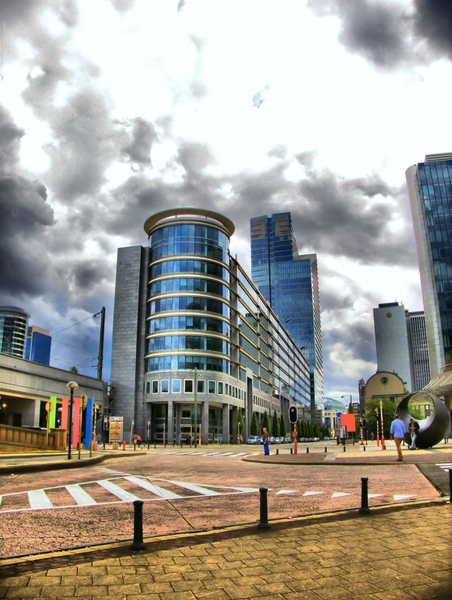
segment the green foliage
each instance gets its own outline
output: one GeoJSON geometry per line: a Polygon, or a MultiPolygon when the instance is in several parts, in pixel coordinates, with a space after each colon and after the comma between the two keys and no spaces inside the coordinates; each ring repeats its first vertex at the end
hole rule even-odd
{"type": "Polygon", "coordinates": [[[269,416],[267,411],[265,411],[263,418],[262,425],[262,429],[266,428],[270,435],[270,421],[269,416]]]}
{"type": "Polygon", "coordinates": [[[258,421],[256,412],[253,412],[252,417],[252,419],[250,427],[250,435],[258,435],[259,429],[258,425],[258,421]]]}
{"type": "Polygon", "coordinates": [[[243,417],[242,410],[240,407],[238,410],[237,424],[238,428],[238,435],[240,431],[240,435],[244,437],[245,429],[244,421],[243,417]]]}
{"type": "Polygon", "coordinates": [[[287,436],[288,431],[287,431],[284,417],[282,413],[281,412],[280,421],[280,435],[284,437],[288,437],[287,436]]]}
{"type": "Polygon", "coordinates": [[[354,408],[352,402],[353,401],[350,401],[347,412],[349,413],[347,414],[354,414],[354,408]]]}
{"type": "Polygon", "coordinates": [[[317,424],[316,423],[313,429],[314,437],[320,438],[321,437],[321,433],[319,428],[317,424]]]}
{"type": "MultiPolygon", "coordinates": [[[[380,414],[380,399],[378,398],[371,400],[366,400],[364,408],[364,412],[366,416],[368,436],[372,432],[376,435],[377,431],[376,424],[376,408],[380,414]]],[[[384,432],[385,438],[389,438],[390,425],[394,417],[398,405],[398,401],[391,401],[389,397],[381,398],[381,402],[383,406],[384,424],[384,432]]]]}
{"type": "Polygon", "coordinates": [[[277,412],[275,411],[272,418],[272,424],[271,435],[274,437],[278,437],[281,435],[280,432],[280,420],[279,420],[277,412]]]}
{"type": "Polygon", "coordinates": [[[79,371],[77,367],[75,366],[73,366],[69,368],[69,372],[75,373],[79,373],[79,371]]]}

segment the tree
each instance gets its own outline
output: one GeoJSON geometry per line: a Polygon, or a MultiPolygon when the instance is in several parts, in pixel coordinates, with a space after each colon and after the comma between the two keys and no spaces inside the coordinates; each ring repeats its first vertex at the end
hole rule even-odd
{"type": "Polygon", "coordinates": [[[282,437],[287,437],[287,433],[286,426],[284,418],[283,413],[281,413],[280,420],[280,435],[284,436],[282,437]]]}
{"type": "Polygon", "coordinates": [[[251,424],[250,427],[250,435],[258,435],[258,429],[259,429],[258,425],[258,421],[257,417],[256,412],[253,411],[251,424]]]}
{"type": "Polygon", "coordinates": [[[347,412],[349,413],[347,414],[354,414],[354,408],[352,402],[353,401],[350,401],[347,412]]]}
{"type": "Polygon", "coordinates": [[[267,430],[267,431],[270,435],[270,421],[269,416],[267,411],[265,411],[263,418],[262,424],[262,428],[268,429],[267,430]]]}
{"type": "Polygon", "coordinates": [[[76,366],[72,366],[71,368],[70,366],[69,372],[75,373],[79,373],[79,371],[77,367],[76,366]]]}
{"type": "Polygon", "coordinates": [[[275,411],[272,418],[272,426],[271,435],[274,437],[280,437],[280,420],[279,420],[277,412],[275,411]]]}
{"type": "MultiPolygon", "coordinates": [[[[384,421],[384,434],[385,438],[389,439],[390,424],[394,418],[394,415],[397,408],[394,397],[392,400],[388,397],[383,397],[370,400],[366,400],[364,410],[366,416],[368,435],[372,432],[376,435],[376,410],[377,410],[381,420],[380,409],[380,400],[383,407],[384,421]]],[[[381,431],[379,433],[381,437],[381,431]]]]}

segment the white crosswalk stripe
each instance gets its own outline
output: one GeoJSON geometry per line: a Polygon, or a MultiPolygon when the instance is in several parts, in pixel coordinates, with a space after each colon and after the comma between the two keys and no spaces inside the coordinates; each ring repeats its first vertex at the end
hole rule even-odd
{"type": "Polygon", "coordinates": [[[35,509],[50,508],[54,506],[46,494],[44,490],[36,490],[28,492],[28,498],[30,507],[35,509]]]}
{"type": "Polygon", "coordinates": [[[96,502],[80,485],[76,484],[66,485],[65,488],[74,499],[79,506],[87,506],[96,504],[96,502]]]}
{"type": "Polygon", "coordinates": [[[438,463],[435,465],[442,469],[446,471],[452,470],[452,463],[438,463]]]}
{"type": "Polygon", "coordinates": [[[101,486],[118,498],[123,501],[131,501],[140,500],[140,498],[129,492],[120,487],[120,486],[109,480],[102,480],[97,482],[101,486]]]}

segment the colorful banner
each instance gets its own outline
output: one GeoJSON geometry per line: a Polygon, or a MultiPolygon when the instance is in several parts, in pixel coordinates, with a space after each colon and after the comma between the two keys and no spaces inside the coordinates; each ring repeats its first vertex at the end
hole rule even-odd
{"type": "Polygon", "coordinates": [[[88,396],[87,400],[85,416],[85,427],[84,448],[89,450],[90,444],[90,440],[92,439],[93,425],[93,399],[88,396]]]}

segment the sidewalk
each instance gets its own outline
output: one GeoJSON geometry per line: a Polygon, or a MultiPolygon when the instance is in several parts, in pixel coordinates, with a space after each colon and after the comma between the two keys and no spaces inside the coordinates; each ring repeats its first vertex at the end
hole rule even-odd
{"type": "Polygon", "coordinates": [[[337,599],[380,600],[426,599],[450,600],[452,589],[452,506],[448,501],[439,500],[433,502],[372,509],[369,515],[360,515],[357,510],[272,523],[269,530],[246,526],[193,535],[169,536],[145,540],[145,551],[133,552],[128,544],[116,544],[92,550],[57,552],[39,557],[0,561],[0,598],[94,598],[168,600],[196,599],[203,600],[253,599],[257,598],[323,600],[337,599]]]}

